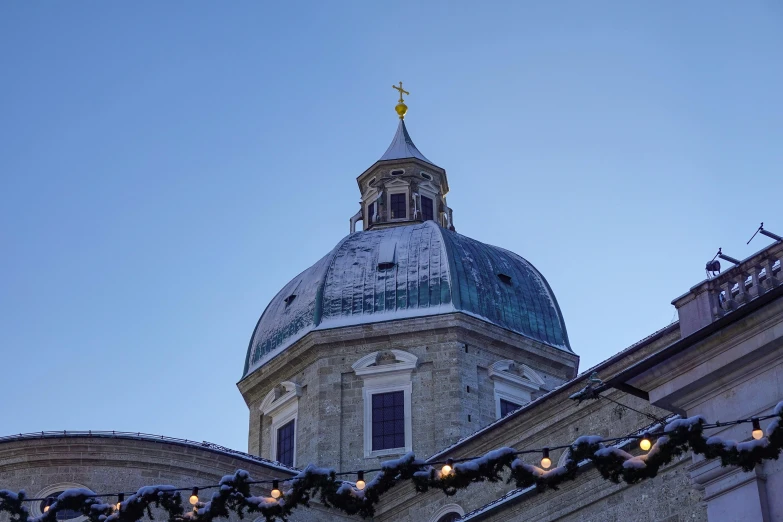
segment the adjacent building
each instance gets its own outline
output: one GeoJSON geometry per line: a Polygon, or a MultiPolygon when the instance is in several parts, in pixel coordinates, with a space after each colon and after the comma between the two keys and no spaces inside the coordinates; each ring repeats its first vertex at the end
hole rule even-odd
{"type": "MultiPolygon", "coordinates": [[[[133,489],[152,483],[188,484],[211,480],[242,467],[259,478],[288,478],[309,462],[342,470],[374,469],[384,460],[412,451],[431,460],[479,455],[501,446],[526,447],[557,446],[589,433],[609,437],[644,429],[657,419],[699,414],[715,420],[763,415],[783,398],[783,286],[779,285],[783,242],[779,241],[674,300],[680,319],[580,375],[578,355],[572,349],[556,295],[541,272],[520,255],[457,233],[454,210],[446,203],[449,186],[446,170],[429,160],[415,145],[403,120],[407,109],[401,97],[396,109],[400,122],[387,152],[357,177],[361,206],[350,219],[350,233],[320,260],[286,284],[265,308],[250,338],[239,388],[250,412],[247,454],[208,444],[140,434],[84,432],[50,432],[0,437],[0,486],[44,497],[70,487],[133,489]],[[578,404],[569,397],[592,379],[605,398],[578,404]]],[[[440,492],[416,493],[410,484],[400,485],[384,497],[374,520],[419,522],[490,521],[768,521],[783,520],[783,464],[774,460],[749,473],[685,455],[653,479],[633,486],[609,483],[588,467],[578,479],[555,491],[518,490],[504,484],[477,484],[449,498],[440,492]]],[[[352,519],[316,504],[297,513],[295,520],[352,519]]],[[[750,438],[739,425],[715,432],[739,440],[750,438]]]]}

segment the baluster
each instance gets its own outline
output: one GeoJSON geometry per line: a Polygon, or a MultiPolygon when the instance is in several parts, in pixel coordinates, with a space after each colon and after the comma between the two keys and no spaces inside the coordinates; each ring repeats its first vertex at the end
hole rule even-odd
{"type": "Polygon", "coordinates": [[[736,308],[736,302],[733,298],[732,293],[732,288],[736,282],[730,279],[721,285],[721,288],[725,286],[724,290],[723,309],[726,311],[730,311],[736,308]]]}
{"type": "Polygon", "coordinates": [[[745,283],[747,279],[747,273],[741,272],[738,274],[737,281],[738,291],[737,295],[736,300],[738,304],[745,304],[749,300],[747,295],[745,283]]]}
{"type": "Polygon", "coordinates": [[[758,265],[753,267],[752,272],[751,270],[752,286],[753,292],[755,297],[762,295],[765,291],[760,282],[759,277],[761,271],[763,267],[762,265],[758,265]]]}
{"type": "Polygon", "coordinates": [[[765,281],[764,282],[767,289],[770,290],[774,288],[780,284],[780,282],[777,278],[773,276],[772,268],[776,260],[772,257],[768,257],[764,262],[764,266],[766,273],[765,281]]]}

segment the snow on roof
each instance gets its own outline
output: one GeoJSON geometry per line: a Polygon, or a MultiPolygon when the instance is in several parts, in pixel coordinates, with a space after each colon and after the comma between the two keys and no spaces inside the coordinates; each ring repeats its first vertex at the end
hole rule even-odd
{"type": "Polygon", "coordinates": [[[672,323],[626,348],[611,357],[584,371],[574,378],[565,382],[507,415],[496,420],[471,434],[460,439],[451,445],[437,452],[428,458],[427,462],[435,461],[459,447],[477,438],[483,434],[512,419],[524,414],[542,402],[554,396],[562,390],[583,380],[594,372],[611,364],[631,351],[645,345],[679,326],[677,321],[672,323]]]}
{"type": "Polygon", "coordinates": [[[347,236],[325,257],[290,281],[272,300],[259,320],[248,347],[243,376],[248,375],[311,331],[455,312],[463,312],[498,326],[571,353],[563,318],[554,295],[543,276],[531,264],[515,254],[442,228],[432,221],[422,223],[358,232],[347,236]],[[508,277],[508,282],[498,277],[501,273],[508,277]]]}
{"type": "MultiPolygon", "coordinates": [[[[481,507],[466,514],[456,521],[460,522],[479,519],[483,515],[493,511],[510,502],[521,497],[525,497],[536,493],[537,487],[535,485],[527,487],[515,489],[481,507]]],[[[669,421],[677,418],[678,414],[671,414],[660,422],[655,422],[645,426],[630,434],[628,438],[619,441],[615,444],[606,448],[608,451],[619,451],[638,440],[636,436],[660,429],[661,426],[669,421]]],[[[577,464],[579,468],[583,468],[592,464],[588,459],[577,464]]]]}

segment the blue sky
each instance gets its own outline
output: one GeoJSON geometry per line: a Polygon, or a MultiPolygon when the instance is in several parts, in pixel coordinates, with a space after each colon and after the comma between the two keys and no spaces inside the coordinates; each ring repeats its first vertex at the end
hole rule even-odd
{"type": "Polygon", "coordinates": [[[779,1],[752,2],[399,2],[383,4],[374,2],[4,2],[0,4],[0,242],[0,434],[63,429],[125,430],[166,434],[246,449],[247,410],[237,388],[251,331],[268,301],[288,280],[327,253],[346,233],[360,196],[354,178],[383,154],[396,129],[394,83],[403,80],[409,95],[407,125],[420,151],[448,171],[457,231],[519,253],[544,273],[559,299],[573,346],[585,369],[673,321],[671,300],[704,278],[703,266],[719,248],[740,259],[769,243],[762,236],[744,245],[760,222],[783,234],[779,201],[783,180],[783,9],[779,1]]]}

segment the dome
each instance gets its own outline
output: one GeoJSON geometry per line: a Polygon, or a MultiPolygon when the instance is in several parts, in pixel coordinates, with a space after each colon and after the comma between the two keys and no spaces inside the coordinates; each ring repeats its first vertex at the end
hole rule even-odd
{"type": "Polygon", "coordinates": [[[554,294],[543,276],[525,259],[509,251],[482,243],[441,227],[431,220],[415,224],[357,232],[343,238],[330,253],[289,282],[271,301],[257,323],[249,344],[243,376],[247,375],[311,331],[431,315],[462,312],[556,348],[571,352],[564,321],[554,294]]]}

